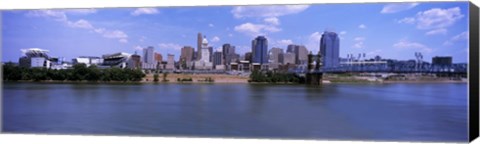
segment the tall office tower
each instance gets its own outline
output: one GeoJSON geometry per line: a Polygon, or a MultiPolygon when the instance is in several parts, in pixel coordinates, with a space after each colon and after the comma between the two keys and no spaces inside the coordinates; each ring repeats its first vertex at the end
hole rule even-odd
{"type": "Polygon", "coordinates": [[[192,61],[193,61],[194,50],[195,49],[189,46],[184,46],[181,50],[180,60],[181,59],[185,59],[186,62],[189,63],[192,61]]]}
{"type": "Polygon", "coordinates": [[[283,53],[283,49],[279,48],[273,48],[269,50],[269,63],[279,64],[280,63],[284,60],[280,58],[284,58],[281,56],[283,53]]]}
{"type": "Polygon", "coordinates": [[[223,65],[222,52],[216,51],[218,52],[214,52],[213,57],[213,65],[215,66],[219,65],[223,65]]]}
{"type": "Polygon", "coordinates": [[[201,58],[201,53],[202,45],[203,37],[201,33],[198,33],[197,38],[197,55],[195,60],[200,60],[201,58]]]}
{"type": "Polygon", "coordinates": [[[322,37],[320,41],[320,52],[322,56],[323,66],[325,68],[329,68],[339,66],[339,44],[340,46],[339,40],[340,40],[338,36],[335,32],[325,31],[322,35],[322,37]]]}
{"type": "Polygon", "coordinates": [[[155,69],[157,64],[156,64],[154,56],[154,48],[151,46],[148,47],[143,49],[143,61],[142,68],[145,69],[155,69]]]}
{"type": "Polygon", "coordinates": [[[154,59],[155,61],[154,56],[154,48],[151,46],[148,47],[144,49],[143,50],[143,62],[146,63],[153,63],[155,62],[154,59]]]}
{"type": "Polygon", "coordinates": [[[156,64],[155,68],[158,70],[158,69],[162,69],[164,67],[162,65],[163,57],[160,53],[156,53],[155,51],[155,58],[156,64]]]}
{"type": "Polygon", "coordinates": [[[155,53],[155,61],[160,62],[160,64],[163,60],[163,56],[159,53],[155,53]]]}
{"type": "Polygon", "coordinates": [[[175,65],[174,56],[173,54],[168,54],[167,57],[167,63],[165,69],[169,70],[173,70],[175,69],[175,65]]]}
{"type": "Polygon", "coordinates": [[[288,53],[284,53],[283,56],[283,63],[284,65],[289,64],[295,64],[295,54],[290,52],[286,52],[288,53]]]}
{"type": "Polygon", "coordinates": [[[200,53],[201,57],[199,60],[195,61],[194,65],[195,69],[203,70],[207,70],[212,68],[213,64],[210,61],[210,54],[208,45],[208,41],[205,36],[202,41],[202,43],[201,50],[197,53],[200,53]]]}
{"type": "Polygon", "coordinates": [[[135,53],[136,54],[131,55],[131,57],[129,61],[128,60],[127,68],[134,69],[140,69],[141,67],[141,56],[135,53]]]}
{"type": "Polygon", "coordinates": [[[252,63],[252,52],[246,52],[244,56],[244,60],[248,61],[248,62],[252,63]]]}
{"type": "Polygon", "coordinates": [[[263,36],[259,36],[253,40],[252,45],[253,45],[252,50],[252,63],[266,64],[268,63],[268,52],[267,54],[268,48],[268,40],[263,36]]]}
{"type": "Polygon", "coordinates": [[[296,64],[306,64],[308,59],[308,51],[306,47],[302,45],[298,46],[297,46],[295,50],[295,57],[296,55],[295,60],[296,64]]]}
{"type": "Polygon", "coordinates": [[[229,64],[234,61],[231,60],[235,57],[235,47],[230,45],[230,44],[227,43],[222,46],[222,51],[224,63],[228,65],[229,64]]]}
{"type": "Polygon", "coordinates": [[[287,48],[286,52],[295,53],[295,49],[296,45],[292,44],[289,44],[287,47],[287,48]]]}
{"type": "Polygon", "coordinates": [[[279,66],[283,60],[283,49],[279,48],[273,48],[269,50],[269,67],[275,69],[279,68],[279,66]]]}
{"type": "Polygon", "coordinates": [[[213,57],[213,47],[209,46],[208,49],[209,54],[210,58],[209,56],[209,61],[212,62],[213,60],[212,61],[213,57]]]}
{"type": "Polygon", "coordinates": [[[308,55],[308,51],[305,46],[301,45],[290,44],[287,48],[287,52],[292,53],[295,55],[295,64],[303,64],[307,63],[308,55]]]}
{"type": "Polygon", "coordinates": [[[181,54],[179,58],[180,67],[186,69],[187,69],[191,68],[193,60],[194,54],[194,48],[193,48],[189,46],[184,46],[181,50],[181,54]]]}

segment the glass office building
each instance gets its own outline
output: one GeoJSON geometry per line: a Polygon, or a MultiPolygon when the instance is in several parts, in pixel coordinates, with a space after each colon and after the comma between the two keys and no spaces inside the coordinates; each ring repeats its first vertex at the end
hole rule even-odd
{"type": "Polygon", "coordinates": [[[325,31],[322,35],[322,37],[320,41],[320,51],[322,56],[323,66],[325,68],[329,68],[338,67],[339,65],[340,58],[339,57],[339,38],[337,34],[335,32],[325,31]]]}
{"type": "Polygon", "coordinates": [[[263,36],[259,36],[253,40],[252,43],[252,63],[267,64],[268,62],[268,40],[263,36]]]}

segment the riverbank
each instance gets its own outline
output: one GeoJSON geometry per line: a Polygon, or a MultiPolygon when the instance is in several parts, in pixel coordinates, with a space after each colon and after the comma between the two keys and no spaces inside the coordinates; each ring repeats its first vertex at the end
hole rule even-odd
{"type": "MultiPolygon", "coordinates": [[[[249,82],[250,78],[246,76],[242,76],[223,74],[172,74],[167,74],[164,82],[163,74],[159,74],[159,82],[153,82],[154,78],[153,74],[148,74],[140,81],[85,81],[72,81],[64,80],[66,81],[50,80],[35,81],[29,80],[20,80],[15,82],[49,83],[60,84],[73,84],[77,83],[82,84],[143,84],[166,83],[216,83],[220,84],[224,83],[237,84],[276,84],[295,85],[300,83],[288,82],[278,82],[274,83],[264,82],[249,82]],[[181,81],[185,79],[190,81],[181,81]],[[209,79],[213,81],[205,81],[209,79]]],[[[326,75],[322,81],[323,84],[348,83],[465,83],[469,82],[465,79],[459,80],[453,80],[446,78],[439,78],[435,79],[431,78],[415,79],[405,79],[401,80],[397,79],[387,80],[379,78],[366,77],[354,76],[336,76],[326,75]]],[[[9,81],[3,81],[6,82],[11,82],[9,81]]]]}
{"type": "Polygon", "coordinates": [[[456,79],[445,77],[420,76],[404,78],[389,78],[391,79],[378,77],[360,76],[355,76],[333,75],[325,75],[323,80],[324,82],[322,83],[467,83],[469,79],[456,79]]]}
{"type": "MultiPolygon", "coordinates": [[[[249,77],[233,75],[221,74],[176,74],[168,73],[164,79],[168,81],[167,83],[248,83],[249,77]],[[180,80],[185,79],[191,79],[191,81],[178,81],[180,78],[180,80]],[[213,81],[204,81],[208,79],[210,79],[213,81]]],[[[147,74],[142,80],[141,82],[144,83],[155,83],[153,74],[147,74]]],[[[159,78],[158,76],[159,81],[156,83],[166,83],[164,82],[163,82],[164,78],[164,74],[159,74],[159,78]]]]}

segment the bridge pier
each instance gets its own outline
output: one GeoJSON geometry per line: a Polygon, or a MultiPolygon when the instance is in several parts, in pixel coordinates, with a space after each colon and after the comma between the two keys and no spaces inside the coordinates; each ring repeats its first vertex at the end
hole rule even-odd
{"type": "Polygon", "coordinates": [[[306,84],[309,85],[321,85],[322,83],[322,78],[323,74],[321,73],[307,73],[306,76],[306,84]]]}
{"type": "Polygon", "coordinates": [[[323,72],[320,72],[320,71],[322,64],[321,58],[321,54],[319,53],[316,55],[315,55],[310,52],[308,56],[308,68],[307,72],[305,76],[305,83],[308,85],[319,85],[323,82],[322,81],[323,72]]]}

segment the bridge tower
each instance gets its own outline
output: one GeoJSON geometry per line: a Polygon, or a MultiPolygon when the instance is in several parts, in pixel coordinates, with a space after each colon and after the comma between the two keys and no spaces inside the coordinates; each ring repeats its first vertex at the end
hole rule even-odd
{"type": "Polygon", "coordinates": [[[306,84],[309,85],[320,85],[322,82],[322,77],[323,73],[320,71],[322,66],[322,57],[320,53],[320,52],[316,55],[312,54],[312,52],[311,51],[308,55],[308,61],[306,77],[306,84]]]}

